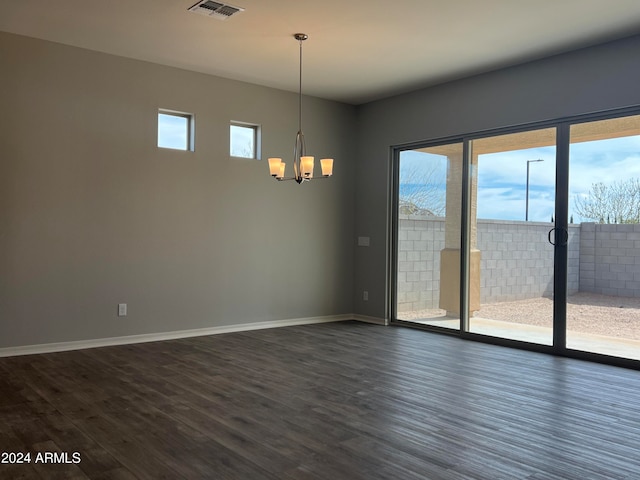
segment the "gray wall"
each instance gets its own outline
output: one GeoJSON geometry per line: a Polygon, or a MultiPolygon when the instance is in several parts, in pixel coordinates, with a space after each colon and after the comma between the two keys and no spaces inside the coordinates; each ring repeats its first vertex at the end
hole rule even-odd
{"type": "Polygon", "coordinates": [[[386,319],[388,312],[389,233],[391,145],[434,139],[508,126],[640,104],[640,36],[627,39],[569,53],[526,64],[485,74],[364,105],[358,109],[358,157],[356,183],[356,236],[370,236],[370,247],[357,247],[355,259],[355,313],[386,319]],[[362,290],[369,291],[369,301],[362,301],[362,290]]]}
{"type": "Polygon", "coordinates": [[[304,119],[309,153],[336,158],[334,178],[303,185],[275,182],[268,174],[267,162],[229,158],[229,120],[262,124],[262,158],[291,155],[298,120],[295,94],[0,32],[0,248],[0,347],[79,340],[348,313],[353,312],[354,160],[355,107],[306,97],[304,119]],[[196,119],[196,152],[183,152],[156,148],[157,108],[193,112],[196,119]],[[129,316],[116,317],[118,303],[128,303],[129,316]]]}

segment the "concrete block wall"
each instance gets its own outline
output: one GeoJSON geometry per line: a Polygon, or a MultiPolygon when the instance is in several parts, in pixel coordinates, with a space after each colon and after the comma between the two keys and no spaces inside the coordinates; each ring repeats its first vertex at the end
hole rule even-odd
{"type": "Polygon", "coordinates": [[[626,297],[640,297],[640,225],[624,224],[604,224],[582,223],[582,238],[580,252],[580,290],[607,295],[626,297]]]}
{"type": "Polygon", "coordinates": [[[440,252],[444,247],[444,232],[445,224],[444,219],[436,219],[414,215],[403,215],[399,218],[398,241],[398,256],[397,291],[398,311],[409,311],[436,308],[439,300],[440,280],[440,252]]]}
{"type": "Polygon", "coordinates": [[[577,293],[581,290],[580,265],[582,260],[581,256],[582,234],[583,236],[582,224],[570,224],[568,230],[568,265],[567,294],[570,295],[577,293]]]}
{"type": "MultiPolygon", "coordinates": [[[[488,303],[518,300],[553,295],[553,247],[548,242],[548,232],[553,227],[551,223],[490,220],[479,220],[477,224],[478,248],[481,252],[481,303],[488,303]]],[[[440,267],[439,263],[440,251],[444,245],[444,219],[414,215],[402,215],[399,220],[399,266],[397,290],[398,312],[438,308],[440,267]]],[[[569,260],[568,283],[569,294],[579,291],[580,259],[580,225],[571,225],[569,229],[568,256],[569,260]]]]}
{"type": "MultiPolygon", "coordinates": [[[[491,220],[478,220],[478,248],[482,251],[481,274],[481,303],[488,303],[518,300],[543,296],[553,297],[554,248],[548,241],[548,234],[553,225],[545,222],[522,222],[491,220]]],[[[570,225],[568,231],[568,294],[579,292],[580,234],[580,225],[570,225]]]]}

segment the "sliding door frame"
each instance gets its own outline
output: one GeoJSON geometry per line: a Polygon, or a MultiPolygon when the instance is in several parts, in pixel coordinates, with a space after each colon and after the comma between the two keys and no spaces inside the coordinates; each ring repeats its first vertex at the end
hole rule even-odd
{"type": "Polygon", "coordinates": [[[389,239],[390,277],[388,295],[390,325],[417,328],[433,332],[458,336],[462,338],[481,342],[615,365],[640,370],[640,361],[601,354],[567,349],[566,342],[567,285],[568,255],[566,236],[568,226],[570,125],[640,114],[640,105],[629,107],[518,125],[455,136],[412,142],[391,147],[391,193],[389,214],[392,231],[389,239]],[[494,136],[524,132],[544,128],[556,128],[556,178],[555,199],[553,341],[553,345],[544,345],[469,332],[469,254],[470,208],[471,150],[472,140],[494,136]],[[463,144],[462,203],[461,213],[460,304],[460,326],[459,330],[415,323],[397,319],[397,308],[398,229],[400,157],[402,151],[460,142],[463,144]]]}
{"type": "Polygon", "coordinates": [[[563,123],[557,126],[556,137],[556,170],[555,203],[554,248],[553,333],[553,349],[555,353],[562,354],[566,352],[566,324],[567,302],[568,258],[568,208],[569,176],[570,123],[563,123]]]}

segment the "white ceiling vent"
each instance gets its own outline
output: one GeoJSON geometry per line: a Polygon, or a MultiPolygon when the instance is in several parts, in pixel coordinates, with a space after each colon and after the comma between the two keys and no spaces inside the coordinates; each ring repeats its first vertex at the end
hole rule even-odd
{"type": "Polygon", "coordinates": [[[244,8],[234,6],[209,0],[201,0],[187,10],[189,11],[213,17],[222,20],[226,20],[235,14],[243,12],[244,8]]]}

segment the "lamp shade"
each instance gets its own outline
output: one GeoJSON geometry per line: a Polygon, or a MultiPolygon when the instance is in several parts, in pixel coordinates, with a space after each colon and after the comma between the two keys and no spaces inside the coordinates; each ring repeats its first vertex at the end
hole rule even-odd
{"type": "Polygon", "coordinates": [[[284,178],[285,173],[285,169],[286,163],[284,162],[280,162],[279,167],[278,173],[276,176],[277,179],[281,179],[284,178]]]}
{"type": "Polygon", "coordinates": [[[313,176],[314,160],[314,156],[302,156],[300,160],[301,162],[301,172],[304,177],[310,178],[313,176]]]}
{"type": "Polygon", "coordinates": [[[322,172],[322,175],[326,177],[331,176],[333,172],[333,159],[331,158],[326,158],[320,160],[322,172]]]}
{"type": "Polygon", "coordinates": [[[282,159],[280,158],[268,158],[269,167],[270,173],[270,175],[275,177],[279,174],[280,170],[280,164],[282,163],[282,159]]]}

